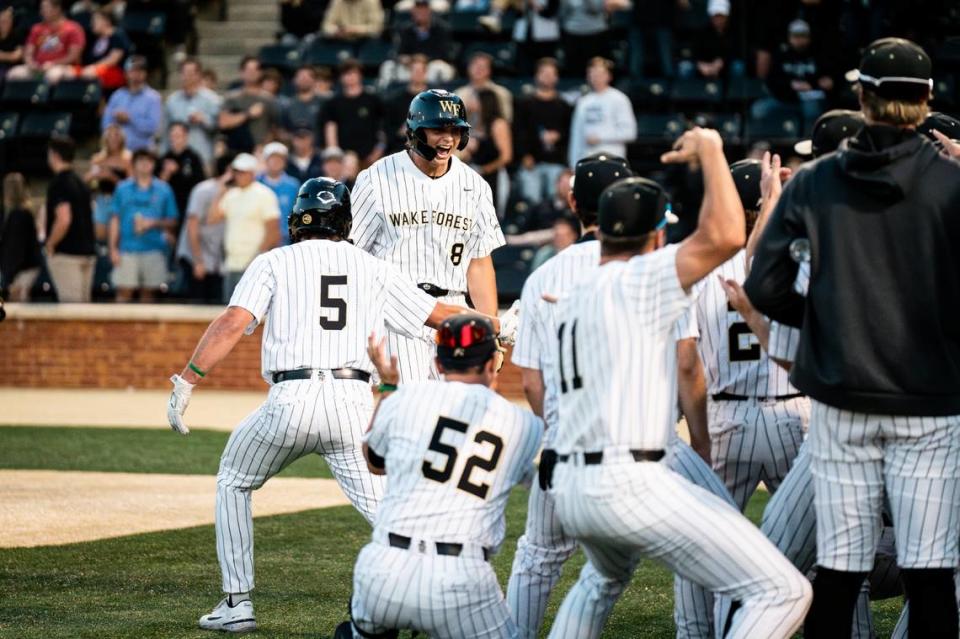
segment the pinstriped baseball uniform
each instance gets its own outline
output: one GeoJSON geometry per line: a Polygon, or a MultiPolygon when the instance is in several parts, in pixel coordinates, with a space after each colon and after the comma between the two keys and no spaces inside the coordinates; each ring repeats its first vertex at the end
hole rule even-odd
{"type": "Polygon", "coordinates": [[[427,381],[405,384],[381,404],[366,442],[372,451],[384,458],[388,481],[371,542],[360,553],[354,571],[352,614],[354,624],[365,633],[380,633],[393,629],[412,629],[436,638],[517,637],[517,631],[484,550],[495,552],[506,534],[504,512],[510,489],[533,475],[533,462],[542,440],[543,422],[529,411],[520,409],[482,385],[457,382],[427,381]],[[459,557],[438,553],[437,544],[462,544],[459,557]],[[391,536],[407,538],[406,549],[391,542],[391,536]]]}
{"type": "MultiPolygon", "coordinates": [[[[556,305],[542,300],[543,293],[562,297],[581,277],[589,277],[599,266],[600,242],[591,241],[573,245],[545,263],[527,279],[521,298],[520,328],[511,359],[515,365],[542,371],[545,387],[543,410],[548,429],[544,439],[544,447],[550,449],[558,420],[557,407],[561,388],[555,374],[556,362],[551,347],[557,328],[554,316],[556,305]]],[[[536,637],[542,623],[550,593],[560,576],[563,564],[576,550],[576,541],[564,532],[556,516],[552,497],[534,482],[529,499],[525,534],[519,539],[507,593],[507,601],[524,637],[536,637]]],[[[675,582],[675,617],[679,637],[710,637],[713,595],[688,579],[677,578],[675,582]]],[[[690,481],[729,501],[726,489],[704,461],[673,432],[665,462],[669,468],[690,481]]],[[[596,604],[601,607],[612,606],[622,588],[621,583],[597,576],[598,589],[605,594],[596,604]]],[[[695,336],[696,323],[691,309],[678,323],[676,339],[695,336]]]]}
{"type": "Polygon", "coordinates": [[[674,326],[693,302],[679,285],[676,266],[677,246],[670,246],[652,253],[604,265],[558,302],[557,378],[561,386],[558,429],[553,442],[558,454],[571,456],[556,466],[553,493],[557,515],[566,532],[579,540],[596,572],[584,571],[560,608],[550,637],[598,637],[609,609],[597,611],[595,573],[625,584],[642,554],[659,559],[680,574],[744,604],[733,617],[728,637],[787,637],[800,625],[810,601],[810,584],[736,508],[676,475],[660,463],[635,461],[634,451],[664,450],[670,442],[675,408],[677,369],[674,326]],[[603,451],[601,463],[591,463],[585,454],[603,451]]]}
{"type": "MultiPolygon", "coordinates": [[[[352,368],[370,372],[374,369],[366,353],[367,337],[372,332],[382,333],[385,324],[397,331],[416,336],[435,306],[435,301],[392,267],[345,242],[306,240],[259,255],[247,268],[228,305],[247,309],[255,318],[247,333],[265,320],[261,356],[263,377],[270,381],[274,372],[306,368],[325,369],[352,368]]],[[[216,518],[217,546],[225,593],[248,592],[254,585],[251,493],[293,461],[312,452],[323,455],[345,495],[370,522],[383,489],[383,479],[369,474],[359,444],[373,409],[369,384],[355,380],[335,379],[328,375],[323,378],[288,381],[272,385],[266,401],[236,428],[225,447],[218,472],[216,518]]]]}
{"type": "MultiPolygon", "coordinates": [[[[393,264],[418,284],[427,284],[447,290],[449,294],[440,298],[443,302],[464,306],[464,295],[467,291],[467,270],[471,259],[488,256],[505,242],[493,205],[490,187],[479,175],[456,157],[452,157],[449,172],[434,180],[417,168],[407,151],[401,151],[380,160],[359,174],[353,192],[353,223],[352,238],[358,247],[393,264]]],[[[424,328],[419,339],[406,337],[391,331],[388,337],[388,350],[399,358],[401,383],[436,377],[432,329],[424,328]]]]}
{"type": "Polygon", "coordinates": [[[719,278],[741,282],[746,278],[746,251],[741,251],[698,284],[696,310],[700,332],[699,347],[707,384],[709,425],[713,468],[723,481],[739,508],[743,510],[761,480],[771,493],[776,491],[787,472],[801,445],[809,416],[809,401],[802,397],[779,400],[773,398],[799,394],[789,381],[787,372],[772,362],[740,315],[729,304],[719,278]]]}

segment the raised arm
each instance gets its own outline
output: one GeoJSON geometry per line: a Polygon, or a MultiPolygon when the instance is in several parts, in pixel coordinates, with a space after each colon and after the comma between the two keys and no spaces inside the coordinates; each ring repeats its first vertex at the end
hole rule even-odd
{"type": "Polygon", "coordinates": [[[686,291],[734,255],[746,242],[744,212],[723,151],[721,138],[715,130],[696,127],[683,134],[674,146],[674,150],[663,155],[661,161],[668,164],[698,162],[702,169],[705,193],[699,215],[699,223],[694,233],[682,243],[677,251],[676,264],[680,284],[686,291]]]}

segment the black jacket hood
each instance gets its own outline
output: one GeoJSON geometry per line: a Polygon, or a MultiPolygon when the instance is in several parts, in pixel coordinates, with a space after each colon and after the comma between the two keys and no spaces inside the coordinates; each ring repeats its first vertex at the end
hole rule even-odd
{"type": "Polygon", "coordinates": [[[881,125],[867,125],[855,136],[843,142],[838,153],[839,168],[844,175],[872,195],[887,204],[902,200],[913,188],[937,153],[936,149],[924,137],[913,130],[881,125]]]}

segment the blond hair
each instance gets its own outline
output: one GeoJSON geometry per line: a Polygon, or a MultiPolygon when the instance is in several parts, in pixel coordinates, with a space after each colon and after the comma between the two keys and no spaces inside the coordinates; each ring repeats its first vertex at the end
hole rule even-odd
{"type": "Polygon", "coordinates": [[[6,175],[3,180],[3,198],[4,210],[8,213],[13,210],[24,209],[32,212],[30,195],[26,185],[26,181],[23,175],[17,172],[13,172],[6,175]]]}
{"type": "Polygon", "coordinates": [[[869,121],[901,127],[909,126],[914,127],[924,122],[929,113],[929,107],[926,99],[917,102],[887,99],[860,88],[859,94],[862,111],[869,121]]]}

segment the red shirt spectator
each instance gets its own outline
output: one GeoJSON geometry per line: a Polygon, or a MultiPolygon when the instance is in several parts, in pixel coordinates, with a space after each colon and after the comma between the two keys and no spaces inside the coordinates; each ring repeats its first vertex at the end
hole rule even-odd
{"type": "Polygon", "coordinates": [[[11,69],[7,77],[13,79],[25,79],[34,78],[43,74],[50,83],[58,82],[71,67],[80,63],[85,43],[85,33],[80,25],[64,17],[60,0],[42,0],[40,4],[41,22],[33,26],[27,39],[24,55],[24,64],[11,69]]]}

